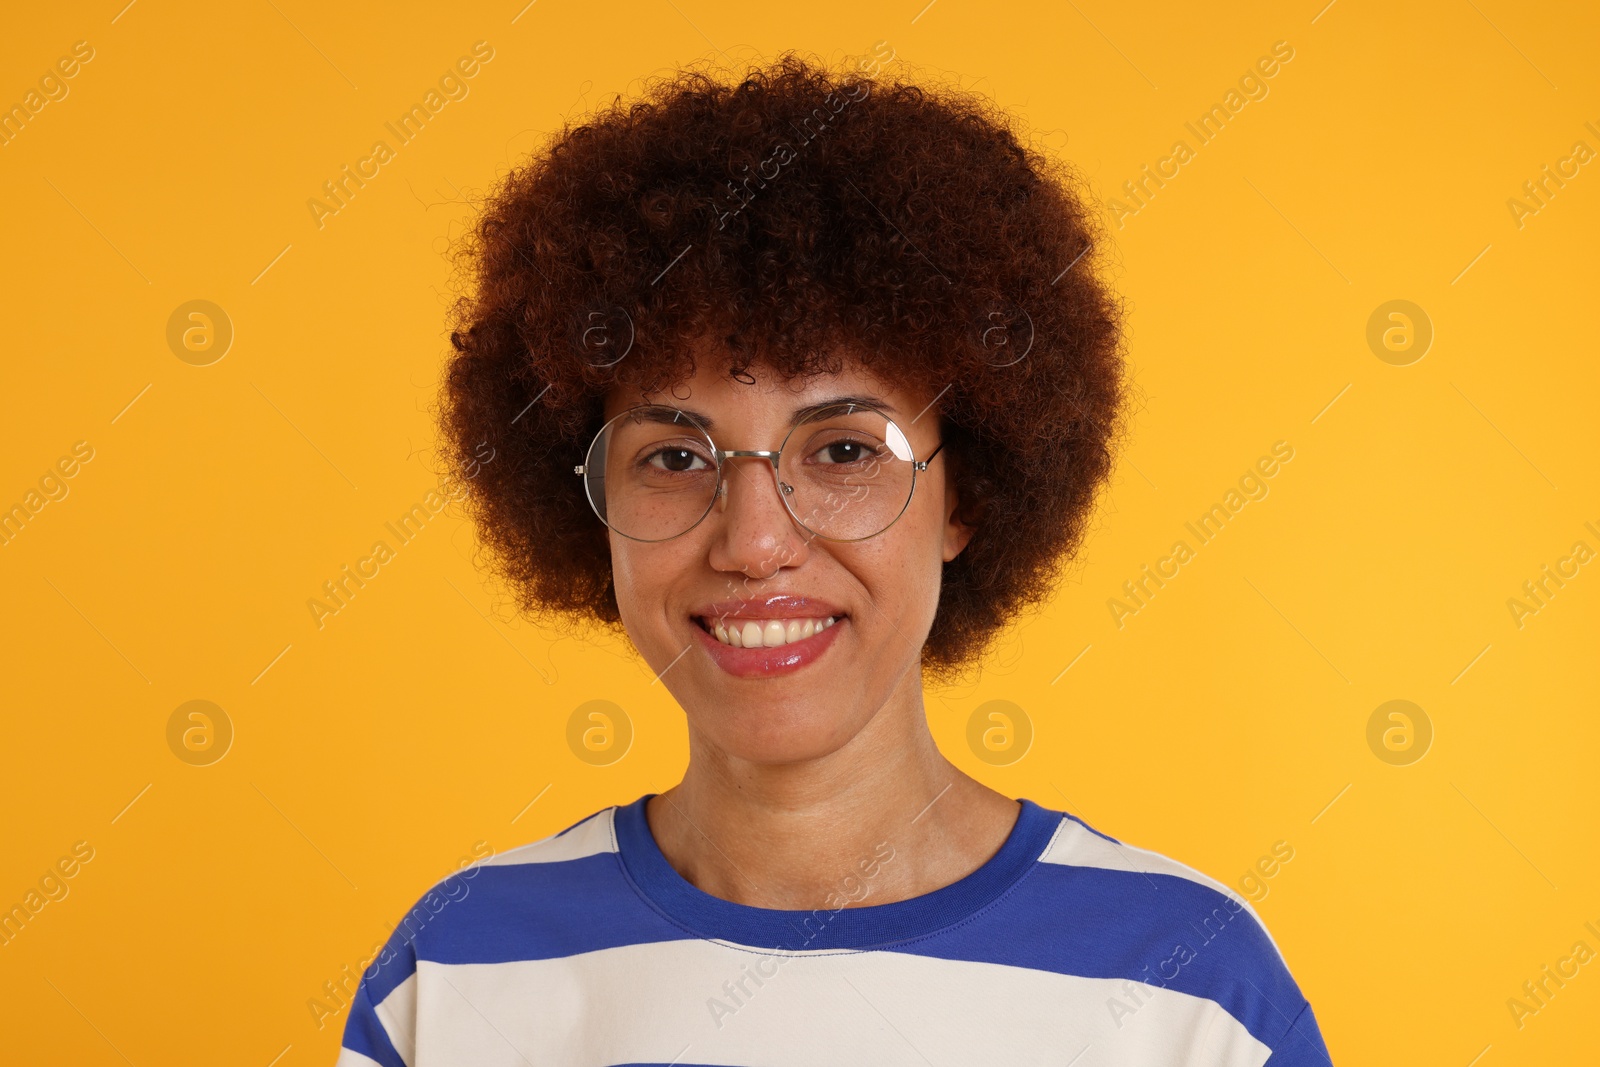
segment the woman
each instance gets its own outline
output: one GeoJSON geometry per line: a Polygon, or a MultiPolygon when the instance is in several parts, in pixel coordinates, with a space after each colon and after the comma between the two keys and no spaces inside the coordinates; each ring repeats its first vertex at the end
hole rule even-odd
{"type": "Polygon", "coordinates": [[[348,1020],[340,1065],[972,1063],[1302,1065],[1328,1061],[1311,1009],[1248,904],[1224,886],[1164,857],[1119,843],[1063,813],[998,793],[958,770],[935,747],[924,716],[923,677],[955,678],[1018,611],[1047,597],[1110,467],[1123,401],[1118,305],[1099,279],[1090,214],[1070,177],[1019,143],[1006,118],[970,96],[826,71],[788,55],[733,87],[689,72],[564,134],[498,189],[475,232],[473,293],[462,304],[445,394],[444,435],[459,466],[493,448],[467,486],[484,541],[532,614],[607,623],[626,635],[687,715],[691,760],[679,785],[594,814],[557,835],[469,866],[425,895],[363,977],[348,1020]]]}

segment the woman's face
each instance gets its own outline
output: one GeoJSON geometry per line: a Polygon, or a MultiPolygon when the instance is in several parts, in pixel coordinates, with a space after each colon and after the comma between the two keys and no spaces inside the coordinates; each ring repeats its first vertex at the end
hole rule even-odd
{"type": "MultiPolygon", "coordinates": [[[[965,547],[973,532],[954,518],[957,502],[950,449],[943,450],[918,474],[909,505],[899,519],[877,536],[847,544],[818,538],[795,523],[779,496],[772,466],[763,458],[725,459],[723,494],[700,523],[674,539],[640,542],[608,530],[620,615],[634,644],[686,712],[694,746],[722,758],[764,764],[792,763],[827,756],[855,738],[886,704],[921,712],[920,651],[937,609],[942,567],[965,547]],[[834,624],[805,636],[831,615],[834,624]],[[720,621],[728,642],[714,634],[720,621]]],[[[886,383],[857,368],[804,382],[785,382],[760,365],[749,369],[754,385],[735,381],[703,359],[695,376],[669,393],[608,395],[605,419],[641,402],[676,407],[701,417],[718,449],[779,449],[797,410],[842,397],[870,398],[904,433],[914,457],[926,458],[941,442],[936,388],[886,383]]],[[[804,429],[789,440],[796,451],[808,434],[804,429]]]]}

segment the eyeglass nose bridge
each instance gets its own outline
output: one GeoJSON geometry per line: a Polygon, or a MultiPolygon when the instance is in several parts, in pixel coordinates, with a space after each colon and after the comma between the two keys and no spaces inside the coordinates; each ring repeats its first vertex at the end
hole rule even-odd
{"type": "Polygon", "coordinates": [[[740,457],[765,458],[770,463],[780,493],[786,497],[793,493],[793,487],[784,482],[778,475],[782,450],[749,450],[713,449],[718,467],[718,483],[716,497],[725,501],[727,482],[723,475],[723,461],[729,458],[740,457]]]}

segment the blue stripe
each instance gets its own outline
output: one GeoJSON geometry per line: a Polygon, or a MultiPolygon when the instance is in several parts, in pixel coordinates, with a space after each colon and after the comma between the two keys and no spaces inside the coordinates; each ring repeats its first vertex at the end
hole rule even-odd
{"type": "Polygon", "coordinates": [[[398,927],[360,978],[359,991],[368,995],[374,1004],[382,1003],[385,998],[416,971],[416,957],[409,938],[398,927]]]}
{"type": "Polygon", "coordinates": [[[1311,1006],[1308,1002],[1304,1008],[1263,1067],[1332,1067],[1332,1061],[1321,1035],[1311,1006]]]}
{"type": "MultiPolygon", "coordinates": [[[[562,864],[518,865],[508,868],[476,863],[445,878],[429,889],[397,924],[385,946],[361,977],[360,987],[369,991],[374,1003],[379,1003],[416,971],[417,952],[412,941],[430,926],[435,926],[429,942],[442,941],[448,944],[450,937],[446,932],[452,924],[434,924],[433,920],[453,904],[464,904],[476,886],[481,885],[484,872],[527,868],[530,876],[540,867],[553,868],[562,864]]],[[[553,835],[558,838],[594,818],[605,816],[603,811],[579,820],[553,835]]],[[[471,910],[482,927],[481,899],[471,910]]],[[[456,959],[451,962],[491,962],[490,960],[456,959]]],[[[494,916],[496,925],[504,920],[499,916],[494,916]]],[[[511,959],[542,957],[511,956],[511,959]]],[[[493,884],[497,877],[491,877],[488,883],[493,884]]],[[[522,880],[537,881],[536,877],[522,880]]],[[[567,880],[560,885],[571,885],[567,880]]]]}
{"type": "MultiPolygon", "coordinates": [[[[1039,863],[1031,874],[982,918],[931,937],[895,946],[895,951],[946,959],[991,963],[1094,978],[1129,979],[1213,1000],[1270,1048],[1307,1004],[1260,923],[1227,896],[1189,879],[1172,875],[1039,863]]],[[[1122,1020],[1137,1014],[1140,1003],[1122,993],[1112,993],[1129,1010],[1122,1020]]]]}
{"type": "Polygon", "coordinates": [[[364,984],[353,1001],[342,1038],[342,1046],[364,1055],[385,1067],[406,1067],[404,1061],[390,1040],[386,1031],[374,1011],[374,1002],[364,984]]]}
{"type": "MultiPolygon", "coordinates": [[[[447,964],[495,963],[558,958],[608,948],[680,939],[691,936],[650,909],[621,875],[616,854],[608,852],[565,861],[482,867],[456,900],[439,895],[433,903],[443,905],[437,914],[411,912],[411,945],[418,959],[447,964]]],[[[404,919],[397,937],[408,930],[404,919]]]]}

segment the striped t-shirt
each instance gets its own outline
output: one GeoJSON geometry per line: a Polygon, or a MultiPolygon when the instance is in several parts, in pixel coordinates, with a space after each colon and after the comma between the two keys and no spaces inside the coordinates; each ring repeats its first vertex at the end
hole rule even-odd
{"type": "Polygon", "coordinates": [[[734,1065],[742,1067],[1023,1064],[1081,1067],[1298,1067],[1330,1063],[1311,1008],[1249,903],[1222,884],[1159,854],[1122,844],[1072,816],[1023,799],[1017,823],[998,852],[970,875],[923,896],[878,905],[844,906],[870,897],[871,879],[897,855],[892,841],[882,843],[845,878],[835,907],[813,911],[771,910],[709,896],[678,874],[655,844],[644,815],[648,794],[629,804],[607,808],[550,837],[491,857],[443,880],[419,901],[363,976],[346,1024],[339,1067],[734,1065]]]}

